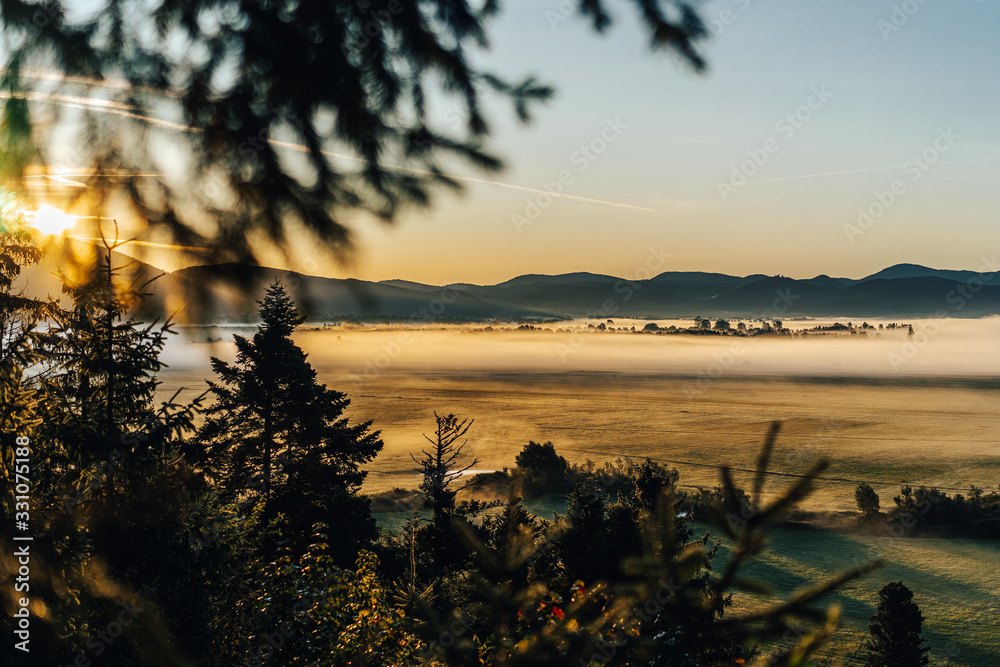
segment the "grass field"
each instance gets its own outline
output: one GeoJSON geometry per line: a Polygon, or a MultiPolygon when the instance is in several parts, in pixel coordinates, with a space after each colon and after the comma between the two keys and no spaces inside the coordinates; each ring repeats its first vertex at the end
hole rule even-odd
{"type": "Polygon", "coordinates": [[[771,470],[794,474],[821,457],[831,464],[808,506],[827,509],[853,509],[853,488],[857,479],[871,481],[887,504],[902,483],[967,490],[971,483],[993,489],[1000,480],[1000,443],[992,436],[1000,410],[1000,389],[989,383],[903,380],[880,384],[867,380],[729,378],[716,381],[694,398],[685,393],[687,378],[672,376],[642,376],[608,373],[529,374],[461,374],[383,375],[368,382],[365,393],[353,396],[352,411],[358,418],[371,419],[382,432],[387,447],[372,466],[368,486],[371,491],[413,486],[417,480],[409,454],[422,446],[421,433],[432,431],[434,410],[477,420],[469,434],[468,454],[479,459],[478,469],[497,469],[512,465],[515,455],[529,440],[553,442],[560,453],[573,462],[647,456],[664,460],[680,469],[684,485],[715,485],[720,464],[751,469],[768,422],[779,418],[784,424],[771,470]]]}
{"type": "MultiPolygon", "coordinates": [[[[396,486],[414,487],[418,481],[410,456],[426,444],[420,434],[433,431],[434,411],[475,419],[466,453],[479,459],[478,469],[497,469],[513,465],[514,457],[529,440],[552,441],[559,452],[572,462],[613,460],[620,457],[654,457],[680,469],[684,485],[715,485],[719,465],[750,469],[770,420],[784,421],[772,468],[774,472],[797,473],[819,458],[827,458],[831,465],[807,507],[829,509],[852,509],[855,480],[869,480],[888,505],[901,484],[937,486],[963,493],[971,484],[994,489],[1000,481],[1000,442],[994,432],[1000,413],[1000,387],[988,380],[824,378],[760,379],[737,377],[718,379],[696,396],[686,393],[692,377],[589,372],[553,373],[443,373],[385,373],[367,381],[359,394],[351,391],[351,418],[372,421],[381,432],[386,447],[369,468],[368,492],[379,492],[396,486]]],[[[185,370],[163,373],[162,395],[178,387],[203,387],[204,371],[185,370]]],[[[346,374],[320,371],[321,379],[333,387],[350,387],[346,374]]]]}
{"type": "Polygon", "coordinates": [[[902,581],[914,592],[915,600],[925,615],[924,635],[932,649],[932,664],[997,665],[1000,652],[1000,599],[996,596],[1000,586],[1000,547],[997,543],[968,540],[918,539],[899,538],[890,540],[820,531],[779,529],[771,532],[771,546],[747,572],[773,584],[777,597],[785,598],[795,589],[805,587],[875,557],[885,558],[887,566],[850,583],[828,601],[841,605],[842,625],[816,664],[855,664],[865,653],[859,650],[867,632],[867,619],[874,612],[878,588],[890,581],[902,581]]]}

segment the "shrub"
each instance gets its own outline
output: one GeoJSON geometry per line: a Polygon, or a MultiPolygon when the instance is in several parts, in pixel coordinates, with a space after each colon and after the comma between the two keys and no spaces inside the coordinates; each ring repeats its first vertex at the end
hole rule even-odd
{"type": "Polygon", "coordinates": [[[570,468],[565,458],[557,454],[551,442],[542,444],[530,441],[515,458],[516,467],[523,477],[524,486],[523,490],[526,496],[565,491],[571,487],[569,472],[570,468]]]}

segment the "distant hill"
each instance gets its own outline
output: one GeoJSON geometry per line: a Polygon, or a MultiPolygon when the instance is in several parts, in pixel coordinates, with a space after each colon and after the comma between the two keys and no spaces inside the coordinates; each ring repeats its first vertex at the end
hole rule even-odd
{"type": "Polygon", "coordinates": [[[811,279],[806,280],[805,282],[821,287],[836,289],[844,288],[856,282],[858,282],[851,279],[843,278],[834,278],[824,274],[822,274],[811,279]]]}
{"type": "MultiPolygon", "coordinates": [[[[260,298],[264,285],[278,279],[290,287],[303,312],[313,321],[353,318],[378,318],[421,321],[567,318],[584,316],[662,318],[719,317],[737,318],[854,317],[966,317],[1000,314],[1000,278],[981,287],[975,272],[932,269],[912,264],[899,264],[858,280],[821,275],[803,280],[761,275],[739,276],[701,272],[666,272],[645,280],[630,281],[612,276],[584,272],[556,275],[528,274],[494,285],[457,284],[437,286],[398,279],[378,282],[317,277],[267,267],[229,264],[193,267],[171,273],[152,284],[154,295],[146,310],[181,318],[190,322],[231,321],[255,321],[257,307],[253,298],[260,298]]],[[[33,292],[58,290],[58,282],[48,274],[56,268],[46,265],[30,269],[25,274],[33,292]]],[[[151,276],[158,272],[152,267],[144,267],[151,276]]]]}
{"type": "Polygon", "coordinates": [[[620,279],[611,276],[582,272],[554,275],[532,274],[525,274],[493,286],[503,288],[516,287],[535,284],[540,285],[555,285],[576,284],[582,282],[594,282],[613,283],[620,279]]]}
{"type": "Polygon", "coordinates": [[[919,265],[903,263],[889,267],[862,279],[858,282],[880,279],[925,278],[929,277],[942,278],[955,281],[964,282],[978,275],[976,272],[964,270],[943,270],[930,268],[919,265]]]}
{"type": "Polygon", "coordinates": [[[405,280],[395,279],[393,280],[388,280],[380,281],[376,284],[383,285],[387,285],[395,287],[400,287],[406,289],[428,291],[439,289],[441,288],[432,285],[424,284],[405,280]]]}
{"type": "Polygon", "coordinates": [[[170,292],[199,296],[191,301],[202,308],[196,310],[192,307],[179,315],[189,321],[232,320],[254,320],[257,305],[245,296],[248,287],[259,296],[263,291],[263,286],[277,280],[290,287],[301,310],[312,320],[373,316],[426,321],[445,319],[477,319],[552,316],[546,312],[537,312],[527,308],[509,308],[502,304],[491,303],[463,290],[431,286],[401,280],[373,282],[350,279],[330,279],[265,267],[249,267],[233,265],[212,265],[186,268],[172,273],[156,284],[157,293],[165,300],[170,292]]]}

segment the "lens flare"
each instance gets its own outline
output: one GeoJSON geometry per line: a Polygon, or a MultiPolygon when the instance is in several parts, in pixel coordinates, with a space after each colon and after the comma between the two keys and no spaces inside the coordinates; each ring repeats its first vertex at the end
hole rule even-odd
{"type": "Polygon", "coordinates": [[[57,236],[63,234],[75,225],[77,221],[76,217],[66,213],[49,205],[42,205],[34,212],[27,211],[26,216],[29,221],[28,225],[43,234],[57,236]]]}

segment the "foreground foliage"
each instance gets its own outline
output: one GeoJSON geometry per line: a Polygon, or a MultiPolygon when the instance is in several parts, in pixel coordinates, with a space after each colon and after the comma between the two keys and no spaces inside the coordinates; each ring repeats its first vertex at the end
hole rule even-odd
{"type": "MultiPolygon", "coordinates": [[[[345,0],[335,2],[283,3],[255,0],[231,3],[208,0],[151,0],[138,9],[126,0],[104,0],[70,8],[66,3],[5,0],[0,18],[4,47],[0,91],[5,100],[0,135],[6,153],[1,176],[18,184],[71,137],[70,165],[86,173],[86,203],[92,215],[109,215],[109,208],[126,201],[151,227],[151,241],[163,234],[202,263],[249,262],[259,253],[259,239],[287,250],[290,227],[303,227],[319,247],[342,253],[351,239],[343,214],[358,210],[389,221],[405,206],[427,207],[437,191],[459,189],[461,181],[445,172],[453,161],[490,173],[502,165],[483,145],[491,130],[482,105],[491,94],[509,102],[517,119],[528,122],[534,104],[550,97],[553,90],[530,77],[518,81],[476,66],[476,53],[489,48],[489,24],[505,3],[500,0],[463,1],[345,0]],[[431,103],[436,97],[457,106],[456,118],[443,122],[431,103]],[[161,157],[164,138],[177,150],[170,161],[161,157]],[[63,107],[73,108],[73,116],[60,123],[63,107]],[[38,97],[48,103],[40,108],[28,102],[38,97]]],[[[709,35],[692,2],[685,0],[642,0],[631,4],[598,0],[566,0],[559,16],[579,15],[601,33],[611,26],[610,5],[633,4],[654,48],[674,53],[696,69],[705,67],[698,46],[709,35]]]]}

